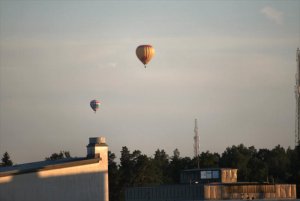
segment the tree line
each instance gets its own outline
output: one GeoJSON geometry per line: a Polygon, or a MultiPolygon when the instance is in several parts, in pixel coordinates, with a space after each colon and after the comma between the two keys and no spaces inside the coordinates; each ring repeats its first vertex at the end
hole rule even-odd
{"type": "MultiPolygon", "coordinates": [[[[185,169],[202,168],[238,168],[238,182],[258,182],[281,183],[288,183],[297,184],[297,196],[299,199],[300,191],[300,146],[296,146],[294,149],[288,148],[286,149],[278,145],[272,149],[257,149],[253,146],[247,147],[242,144],[229,147],[221,154],[208,152],[210,151],[203,152],[197,157],[181,157],[178,149],[174,150],[170,157],[163,149],[157,149],[152,157],[144,154],[139,150],[130,151],[125,145],[121,150],[120,162],[116,163],[116,155],[109,151],[109,162],[108,160],[110,201],[120,201],[124,200],[124,192],[127,187],[138,186],[153,185],[170,184],[179,183],[180,179],[180,172],[185,169]]],[[[59,153],[55,153],[50,156],[45,158],[45,160],[54,160],[71,157],[70,152],[66,151],[62,151],[59,153]]],[[[14,164],[6,151],[1,160],[0,166],[10,166],[14,164]]]]}
{"type": "Polygon", "coordinates": [[[188,157],[181,157],[178,149],[174,150],[170,157],[163,149],[157,149],[152,157],[147,156],[138,150],[130,151],[126,146],[122,147],[120,160],[119,164],[115,162],[116,157],[114,153],[109,152],[109,179],[110,201],[120,201],[124,200],[124,192],[126,187],[152,185],[170,184],[179,183],[180,179],[180,172],[185,169],[204,168],[238,168],[238,182],[258,182],[281,183],[288,183],[297,184],[297,194],[299,199],[300,189],[300,146],[296,146],[294,149],[288,148],[286,149],[278,145],[272,149],[257,149],[253,146],[247,147],[242,144],[229,147],[221,154],[208,152],[210,151],[203,152],[197,157],[192,158],[188,157]]]}

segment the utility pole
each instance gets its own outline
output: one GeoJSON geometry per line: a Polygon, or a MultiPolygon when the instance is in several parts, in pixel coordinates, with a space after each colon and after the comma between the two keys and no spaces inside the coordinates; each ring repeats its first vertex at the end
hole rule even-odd
{"type": "Polygon", "coordinates": [[[298,47],[296,54],[297,65],[296,82],[295,88],[296,106],[296,110],[295,127],[295,146],[298,146],[300,142],[300,51],[298,47]]]}
{"type": "Polygon", "coordinates": [[[198,168],[200,167],[199,160],[200,153],[199,152],[199,139],[198,130],[197,119],[195,119],[195,122],[194,135],[195,133],[194,138],[194,156],[197,160],[197,164],[198,168]]]}

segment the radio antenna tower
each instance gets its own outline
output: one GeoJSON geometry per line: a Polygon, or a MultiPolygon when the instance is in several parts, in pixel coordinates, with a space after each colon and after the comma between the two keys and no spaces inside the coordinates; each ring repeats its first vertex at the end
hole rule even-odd
{"type": "Polygon", "coordinates": [[[200,156],[199,149],[199,139],[198,130],[197,119],[195,119],[195,123],[194,134],[195,132],[194,139],[194,157],[197,158],[198,166],[199,169],[199,154],[200,156]]]}
{"type": "Polygon", "coordinates": [[[296,146],[300,145],[300,51],[298,47],[296,54],[297,65],[296,82],[295,88],[296,106],[296,110],[295,127],[295,146],[296,146]]]}

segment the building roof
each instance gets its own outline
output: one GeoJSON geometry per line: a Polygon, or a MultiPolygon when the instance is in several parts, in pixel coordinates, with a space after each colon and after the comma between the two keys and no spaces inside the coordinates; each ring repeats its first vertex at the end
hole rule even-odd
{"type": "Polygon", "coordinates": [[[197,168],[193,169],[190,169],[182,170],[182,172],[188,172],[203,171],[208,171],[212,170],[210,171],[215,170],[237,170],[237,168],[197,168]]]}
{"type": "Polygon", "coordinates": [[[2,177],[12,175],[16,175],[20,174],[36,172],[46,170],[56,169],[70,167],[89,164],[96,163],[97,163],[102,159],[98,158],[93,158],[80,157],[76,158],[71,158],[56,160],[51,161],[51,160],[28,163],[17,165],[5,167],[0,167],[0,177],[2,177]]]}

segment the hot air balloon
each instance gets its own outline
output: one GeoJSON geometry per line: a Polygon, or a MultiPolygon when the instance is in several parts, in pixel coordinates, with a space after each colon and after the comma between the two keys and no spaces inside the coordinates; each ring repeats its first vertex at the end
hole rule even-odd
{"type": "Polygon", "coordinates": [[[150,45],[141,45],[139,46],[138,46],[136,50],[136,54],[138,58],[145,66],[146,69],[146,64],[148,64],[152,58],[154,56],[155,52],[154,48],[150,45]]]}
{"type": "Polygon", "coordinates": [[[100,101],[96,100],[92,100],[90,103],[91,108],[95,111],[95,114],[98,109],[99,111],[100,103],[101,105],[100,101]]]}

